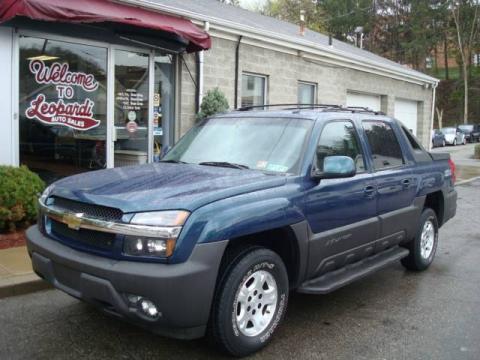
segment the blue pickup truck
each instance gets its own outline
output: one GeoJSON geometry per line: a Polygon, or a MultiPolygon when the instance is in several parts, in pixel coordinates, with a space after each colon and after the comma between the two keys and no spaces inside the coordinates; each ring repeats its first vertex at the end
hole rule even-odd
{"type": "Polygon", "coordinates": [[[243,357],[266,346],[285,315],[290,291],[312,294],[325,294],[399,261],[409,270],[424,271],[432,262],[437,248],[439,228],[456,214],[455,167],[448,154],[428,153],[401,123],[383,114],[365,109],[321,105],[266,110],[236,111],[210,118],[193,127],[158,163],[96,171],[65,178],[48,187],[39,199],[39,223],[28,230],[28,249],[35,272],[62,291],[99,307],[105,312],[166,336],[189,339],[206,336],[229,354],[243,357]]]}

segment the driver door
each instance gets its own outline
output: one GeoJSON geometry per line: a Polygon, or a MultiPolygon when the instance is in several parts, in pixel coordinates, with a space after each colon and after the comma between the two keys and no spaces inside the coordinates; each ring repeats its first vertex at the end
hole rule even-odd
{"type": "Polygon", "coordinates": [[[352,178],[312,180],[312,187],[306,191],[305,202],[305,208],[308,222],[312,231],[309,248],[309,265],[308,274],[310,278],[319,276],[327,272],[340,268],[348,263],[352,263],[372,254],[374,250],[374,242],[379,236],[379,226],[376,211],[376,186],[371,173],[366,172],[366,165],[364,161],[364,153],[359,140],[358,134],[353,122],[349,120],[334,120],[325,124],[318,141],[317,148],[317,164],[321,166],[323,158],[327,156],[339,155],[348,156],[355,160],[358,173],[352,178]]]}

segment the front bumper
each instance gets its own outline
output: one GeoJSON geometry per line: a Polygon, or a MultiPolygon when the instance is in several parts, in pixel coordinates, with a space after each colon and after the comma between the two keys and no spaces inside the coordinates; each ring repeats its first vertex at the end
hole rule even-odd
{"type": "Polygon", "coordinates": [[[190,339],[200,337],[204,335],[209,316],[219,266],[227,241],[196,245],[188,261],[180,264],[165,264],[119,261],[89,254],[75,250],[47,237],[40,232],[37,226],[33,226],[27,230],[27,245],[34,271],[57,288],[75,297],[100,307],[103,311],[163,335],[176,338],[190,339]],[[138,295],[149,299],[156,305],[161,314],[157,319],[151,320],[144,316],[135,308],[129,307],[125,294],[138,295]]]}

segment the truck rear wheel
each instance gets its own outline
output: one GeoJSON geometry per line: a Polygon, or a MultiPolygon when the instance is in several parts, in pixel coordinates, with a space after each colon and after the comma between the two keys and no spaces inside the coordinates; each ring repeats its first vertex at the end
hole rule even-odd
{"type": "Polygon", "coordinates": [[[426,208],[422,211],[419,229],[415,238],[405,246],[410,250],[410,254],[401,260],[404,267],[411,270],[422,271],[428,268],[433,261],[435,255],[438,242],[438,222],[436,214],[431,208],[426,208]]]}
{"type": "Polygon", "coordinates": [[[212,311],[212,316],[210,322],[210,334],[217,346],[231,355],[238,356],[246,356],[263,348],[270,340],[276,329],[283,319],[287,307],[289,286],[287,271],[283,262],[277,254],[265,248],[256,247],[240,254],[225,269],[217,289],[212,311]]]}

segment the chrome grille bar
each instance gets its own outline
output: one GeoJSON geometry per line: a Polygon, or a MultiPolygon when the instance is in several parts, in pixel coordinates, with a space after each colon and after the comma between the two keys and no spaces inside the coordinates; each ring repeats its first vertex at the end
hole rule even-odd
{"type": "Polygon", "coordinates": [[[62,209],[55,208],[55,206],[47,206],[39,200],[39,211],[46,216],[52,219],[62,223],[73,229],[85,229],[109,233],[124,235],[150,237],[173,239],[177,238],[181,230],[182,226],[168,227],[164,227],[144,225],[132,224],[104,220],[88,217],[84,217],[82,213],[69,212],[62,209]]]}

